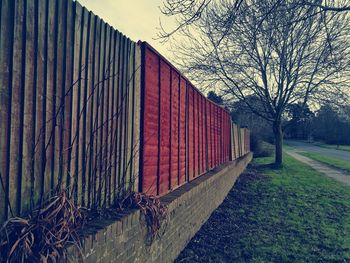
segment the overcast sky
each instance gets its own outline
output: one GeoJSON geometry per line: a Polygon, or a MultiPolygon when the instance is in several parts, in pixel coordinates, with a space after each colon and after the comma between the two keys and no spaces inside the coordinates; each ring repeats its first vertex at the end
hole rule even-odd
{"type": "Polygon", "coordinates": [[[77,1],[104,20],[106,22],[126,35],[136,42],[139,40],[147,41],[161,53],[169,59],[168,45],[160,43],[158,40],[154,40],[157,36],[159,25],[159,19],[162,18],[162,23],[164,23],[170,28],[173,24],[169,18],[165,18],[160,12],[159,8],[162,4],[162,0],[79,0],[77,1]]]}

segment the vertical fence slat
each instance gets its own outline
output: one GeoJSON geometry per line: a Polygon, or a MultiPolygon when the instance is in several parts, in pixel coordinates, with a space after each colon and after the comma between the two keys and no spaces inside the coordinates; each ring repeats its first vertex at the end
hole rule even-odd
{"type": "Polygon", "coordinates": [[[81,35],[80,38],[81,46],[80,44],[79,77],[79,84],[78,86],[80,95],[78,117],[78,127],[79,125],[77,143],[79,144],[77,165],[78,169],[76,175],[79,177],[75,180],[76,182],[75,193],[76,198],[75,200],[80,204],[86,203],[85,202],[86,170],[86,140],[87,136],[86,131],[87,109],[87,73],[89,69],[88,58],[88,45],[87,41],[89,32],[88,24],[89,20],[89,16],[88,11],[84,8],[82,8],[82,18],[80,30],[81,35]]]}
{"type": "Polygon", "coordinates": [[[106,142],[108,149],[106,158],[108,172],[107,175],[108,180],[107,193],[107,198],[106,203],[107,201],[109,206],[111,203],[112,181],[113,161],[112,163],[114,151],[113,134],[115,120],[114,109],[114,88],[113,84],[116,77],[114,72],[115,72],[115,32],[114,28],[110,28],[110,33],[109,31],[110,36],[109,47],[108,70],[111,77],[108,80],[108,88],[109,86],[108,93],[109,93],[108,98],[108,119],[107,117],[109,123],[108,128],[108,135],[106,138],[106,142]]]}
{"type": "Polygon", "coordinates": [[[123,69],[124,57],[124,36],[120,33],[118,36],[118,61],[117,72],[118,76],[116,86],[117,84],[116,105],[116,111],[118,112],[116,133],[116,154],[115,158],[116,174],[116,194],[119,198],[121,191],[120,187],[121,185],[121,158],[122,150],[121,152],[122,135],[121,137],[122,131],[122,101],[123,103],[122,95],[123,97],[122,90],[123,69]]]}
{"type": "Polygon", "coordinates": [[[174,189],[178,187],[179,171],[179,116],[180,111],[179,102],[180,97],[179,90],[179,74],[173,69],[171,75],[172,79],[171,84],[172,84],[171,91],[172,101],[171,110],[172,108],[171,115],[171,145],[170,149],[171,159],[171,189],[174,189]]]}
{"type": "Polygon", "coordinates": [[[169,175],[170,177],[169,170],[170,138],[170,121],[169,117],[170,109],[170,68],[168,64],[161,59],[160,84],[161,93],[160,102],[160,119],[161,117],[160,126],[160,173],[160,185],[159,194],[163,194],[168,191],[169,175]]]}
{"type": "Polygon", "coordinates": [[[214,104],[212,107],[212,117],[213,141],[213,166],[214,168],[217,164],[217,129],[216,131],[217,120],[216,107],[214,104]]]}
{"type": "Polygon", "coordinates": [[[212,103],[208,102],[209,103],[210,113],[210,137],[211,159],[211,167],[209,168],[213,168],[214,166],[215,155],[214,154],[215,145],[214,144],[214,128],[213,110],[214,108],[212,103]]]}
{"type": "Polygon", "coordinates": [[[61,126],[60,132],[61,142],[60,140],[59,153],[60,167],[58,177],[62,189],[66,189],[70,183],[71,175],[74,179],[74,172],[72,169],[72,163],[75,162],[71,160],[72,154],[72,147],[73,137],[71,133],[72,127],[72,118],[73,114],[72,109],[73,99],[72,95],[78,85],[73,80],[74,72],[74,65],[79,62],[74,61],[74,51],[75,28],[74,24],[75,16],[75,3],[67,1],[66,5],[63,8],[66,14],[64,30],[64,44],[62,53],[64,57],[62,61],[62,66],[65,68],[57,68],[62,70],[62,78],[60,86],[62,90],[60,94],[57,94],[59,103],[59,122],[61,126]]]}
{"type": "Polygon", "coordinates": [[[113,79],[113,93],[114,91],[113,98],[113,114],[115,115],[115,119],[113,122],[113,138],[112,145],[113,149],[112,166],[112,201],[116,198],[118,183],[118,166],[117,162],[118,158],[118,136],[119,110],[119,65],[121,46],[120,39],[121,35],[117,30],[114,37],[115,41],[114,47],[115,51],[113,66],[113,73],[115,77],[113,79]]]}
{"type": "Polygon", "coordinates": [[[0,44],[0,120],[0,172],[1,176],[0,197],[0,213],[1,219],[6,220],[9,213],[8,208],[9,178],[9,168],[10,154],[9,156],[10,142],[11,116],[11,101],[12,69],[12,62],[13,48],[12,43],[13,39],[14,9],[14,2],[10,0],[2,0],[1,11],[0,44]]]}
{"type": "Polygon", "coordinates": [[[177,121],[178,119],[177,126],[177,170],[177,186],[180,186],[181,182],[180,184],[181,169],[180,171],[181,163],[181,154],[180,150],[181,140],[181,98],[181,81],[180,74],[177,74],[177,81],[178,87],[176,87],[176,92],[178,93],[177,110],[178,108],[177,115],[177,121]]]}
{"type": "Polygon", "coordinates": [[[185,100],[185,107],[184,105],[185,111],[185,154],[185,182],[190,180],[189,169],[189,107],[189,88],[188,81],[186,80],[184,80],[186,89],[185,100]]]}
{"type": "Polygon", "coordinates": [[[56,14],[57,10],[56,5],[56,1],[52,0],[48,2],[48,6],[47,11],[48,15],[47,22],[47,40],[46,38],[47,46],[47,58],[46,93],[46,111],[45,134],[45,168],[44,183],[45,181],[44,189],[45,193],[50,194],[52,189],[54,188],[54,176],[52,172],[53,160],[53,156],[54,152],[53,147],[54,117],[55,110],[53,110],[55,97],[54,92],[54,79],[56,75],[54,72],[55,68],[56,32],[57,32],[56,23],[56,14]]]}
{"type": "Polygon", "coordinates": [[[124,181],[124,166],[125,142],[125,129],[124,125],[125,119],[125,112],[126,96],[125,83],[126,69],[124,68],[124,64],[126,59],[127,47],[127,39],[123,34],[121,39],[122,47],[121,45],[120,67],[119,88],[120,92],[119,99],[119,112],[120,112],[118,120],[119,125],[118,150],[118,191],[119,197],[123,193],[124,189],[123,185],[124,181]]]}
{"type": "Polygon", "coordinates": [[[193,155],[194,161],[194,177],[197,177],[198,173],[198,130],[198,99],[197,101],[198,96],[197,92],[192,86],[193,92],[193,106],[194,108],[193,113],[193,117],[194,125],[193,123],[194,128],[193,133],[193,140],[194,146],[193,144],[194,157],[193,155]]]}
{"type": "Polygon", "coordinates": [[[24,112],[23,151],[23,171],[24,171],[22,179],[22,195],[27,197],[23,204],[23,209],[26,210],[33,207],[38,196],[34,189],[34,182],[33,151],[34,150],[33,139],[35,135],[35,117],[36,81],[35,63],[36,58],[35,51],[35,34],[34,30],[35,20],[35,1],[27,1],[26,20],[26,47],[25,70],[25,87],[24,108],[24,112]]]}
{"type": "Polygon", "coordinates": [[[194,149],[193,151],[194,146],[194,142],[193,138],[194,134],[194,120],[193,122],[194,111],[193,97],[194,97],[192,86],[188,85],[188,142],[187,140],[188,148],[188,158],[187,156],[188,164],[188,180],[192,180],[194,176],[194,149]]]}
{"type": "Polygon", "coordinates": [[[198,91],[197,94],[197,107],[198,115],[197,113],[198,122],[198,126],[197,124],[198,130],[197,134],[198,138],[198,175],[201,175],[202,173],[202,166],[201,168],[202,160],[202,139],[203,139],[201,135],[202,132],[201,127],[202,112],[201,111],[201,95],[198,91]]]}
{"type": "Polygon", "coordinates": [[[222,132],[221,130],[222,136],[222,163],[226,162],[226,142],[227,144],[226,139],[226,117],[225,112],[226,111],[222,110],[222,132]]]}
{"type": "Polygon", "coordinates": [[[219,128],[220,138],[220,164],[222,164],[224,159],[224,144],[223,146],[224,140],[224,128],[223,123],[224,125],[223,114],[223,110],[224,109],[220,108],[220,124],[219,128]]]}
{"type": "Polygon", "coordinates": [[[107,182],[108,184],[107,176],[108,172],[107,165],[107,154],[108,144],[107,140],[108,136],[108,124],[109,126],[108,117],[108,112],[109,90],[109,80],[112,76],[109,70],[109,57],[108,59],[109,51],[109,47],[110,49],[109,43],[110,33],[109,35],[110,27],[108,24],[104,24],[104,34],[103,57],[103,65],[102,67],[103,77],[101,97],[101,158],[101,183],[102,181],[101,190],[101,202],[104,207],[106,206],[107,188],[107,182]]]}
{"type": "Polygon", "coordinates": [[[180,132],[180,166],[179,170],[180,172],[179,181],[179,185],[182,185],[186,180],[186,144],[187,146],[186,139],[186,114],[187,110],[186,103],[187,98],[186,85],[186,80],[180,76],[180,123],[179,128],[180,132]]]}
{"type": "Polygon", "coordinates": [[[136,191],[138,190],[139,178],[139,169],[140,147],[140,129],[141,115],[140,117],[141,109],[141,49],[139,45],[136,45],[135,48],[134,69],[133,67],[134,77],[133,81],[134,83],[134,90],[133,94],[134,98],[133,117],[134,125],[133,138],[133,168],[132,172],[133,182],[133,190],[136,191]]]}
{"type": "Polygon", "coordinates": [[[59,186],[64,187],[67,178],[67,184],[69,184],[70,175],[66,178],[66,174],[63,170],[64,158],[64,151],[63,147],[64,143],[65,127],[67,120],[65,120],[64,111],[65,93],[66,89],[65,85],[66,65],[66,43],[67,21],[67,7],[68,1],[58,1],[58,29],[57,48],[56,69],[55,73],[56,77],[55,90],[56,101],[55,108],[56,123],[55,132],[55,144],[54,173],[59,186]]]}
{"type": "Polygon", "coordinates": [[[11,110],[11,126],[10,145],[12,146],[10,149],[10,160],[10,172],[9,170],[10,178],[10,191],[13,193],[10,193],[11,198],[10,203],[14,213],[18,216],[21,212],[22,184],[22,162],[23,140],[23,120],[24,116],[23,112],[24,98],[24,74],[22,74],[22,70],[24,70],[25,62],[25,43],[23,40],[23,36],[25,36],[25,20],[26,4],[22,1],[18,1],[15,6],[14,27],[13,58],[12,87],[11,110]]]}
{"type": "Polygon", "coordinates": [[[205,172],[204,165],[205,155],[204,147],[205,148],[204,142],[205,144],[204,131],[205,127],[204,126],[204,108],[203,106],[204,102],[204,98],[201,94],[200,99],[200,113],[201,111],[200,120],[200,127],[201,145],[201,174],[205,172]]]}
{"type": "Polygon", "coordinates": [[[201,97],[201,139],[202,137],[201,144],[201,157],[202,155],[201,162],[201,171],[203,174],[206,170],[205,165],[206,161],[206,157],[205,144],[206,143],[205,136],[205,109],[204,107],[205,99],[202,95],[201,97]]]}
{"type": "Polygon", "coordinates": [[[46,65],[47,67],[46,41],[45,41],[47,33],[46,26],[47,16],[47,12],[46,8],[47,2],[43,1],[38,1],[38,5],[37,40],[37,65],[36,98],[36,122],[34,144],[34,149],[35,153],[34,158],[35,164],[34,168],[35,174],[35,189],[39,194],[40,202],[45,198],[44,193],[44,184],[45,154],[45,132],[46,112],[46,99],[47,101],[46,92],[46,65]]]}
{"type": "Polygon", "coordinates": [[[222,163],[226,162],[226,147],[227,143],[226,138],[227,138],[226,131],[226,116],[224,111],[222,111],[222,143],[223,141],[222,149],[223,147],[222,151],[223,155],[222,159],[222,163]]]}
{"type": "Polygon", "coordinates": [[[196,98],[195,96],[196,102],[196,118],[195,116],[196,126],[195,140],[196,150],[196,176],[199,176],[200,174],[200,147],[201,143],[200,139],[200,95],[198,91],[196,91],[196,98]]]}
{"type": "Polygon", "coordinates": [[[93,112],[92,135],[93,144],[92,159],[92,176],[93,180],[92,185],[93,185],[92,194],[92,206],[96,206],[98,202],[97,197],[98,185],[99,181],[98,172],[98,147],[97,143],[98,133],[98,126],[99,126],[98,122],[99,98],[99,85],[100,87],[99,78],[99,65],[100,49],[101,27],[101,20],[99,17],[95,17],[95,24],[94,59],[94,67],[93,90],[93,112]]]}
{"type": "Polygon", "coordinates": [[[205,170],[208,171],[209,169],[209,149],[210,145],[209,147],[210,142],[209,139],[209,135],[208,133],[210,132],[209,123],[209,119],[208,104],[208,100],[206,99],[204,100],[205,118],[205,130],[204,128],[205,134],[205,147],[206,155],[205,166],[205,170]]]}
{"type": "Polygon", "coordinates": [[[105,101],[104,92],[105,78],[107,77],[105,71],[105,65],[106,31],[106,25],[102,19],[101,24],[100,51],[99,54],[99,85],[98,96],[98,116],[97,139],[97,151],[98,159],[97,157],[98,175],[98,186],[97,191],[98,205],[101,206],[103,201],[104,183],[105,183],[104,178],[104,173],[102,163],[103,165],[104,144],[103,140],[104,128],[104,99],[105,101]]]}
{"type": "Polygon", "coordinates": [[[169,144],[168,161],[168,175],[167,190],[169,191],[172,187],[171,183],[172,177],[172,151],[171,153],[172,143],[173,137],[174,137],[172,129],[173,124],[173,120],[172,116],[173,112],[173,101],[172,82],[173,81],[172,76],[173,72],[171,66],[169,69],[169,109],[168,113],[169,131],[169,141],[168,146],[169,144]]]}
{"type": "Polygon", "coordinates": [[[133,168],[133,159],[134,151],[133,147],[134,133],[134,96],[135,89],[134,88],[134,84],[135,70],[134,72],[135,52],[136,44],[130,41],[130,47],[128,59],[129,63],[128,72],[129,70],[128,79],[128,116],[127,123],[128,129],[127,160],[127,168],[126,172],[127,182],[127,190],[130,191],[132,190],[132,186],[133,180],[132,176],[133,168]]]}
{"type": "Polygon", "coordinates": [[[130,103],[132,103],[131,96],[132,89],[130,89],[130,83],[131,77],[130,64],[132,64],[130,58],[132,47],[131,39],[127,38],[127,47],[125,65],[124,63],[125,71],[125,113],[124,126],[125,130],[124,141],[124,153],[123,162],[124,170],[123,174],[124,180],[124,193],[129,192],[130,182],[130,174],[129,169],[130,153],[130,133],[131,125],[129,125],[129,118],[131,113],[130,108],[130,103]]]}
{"type": "Polygon", "coordinates": [[[83,30],[82,29],[82,23],[83,19],[82,14],[82,7],[77,1],[75,4],[74,16],[75,14],[74,23],[74,51],[73,80],[71,92],[72,99],[71,116],[71,141],[70,145],[71,149],[71,168],[67,176],[67,184],[66,186],[72,194],[76,203],[78,193],[77,192],[77,187],[79,172],[79,154],[80,126],[80,112],[81,84],[82,60],[81,56],[82,54],[82,40],[81,38],[83,30]]]}
{"type": "Polygon", "coordinates": [[[122,157],[121,161],[122,165],[122,195],[124,195],[127,189],[128,178],[127,169],[127,156],[128,148],[127,150],[128,144],[128,128],[129,128],[127,124],[128,116],[129,94],[128,86],[129,72],[129,64],[128,57],[130,50],[130,44],[129,40],[130,39],[125,36],[124,37],[125,44],[124,48],[124,52],[123,57],[124,55],[123,72],[123,104],[122,102],[123,107],[122,130],[122,157]]]}
{"type": "Polygon", "coordinates": [[[94,159],[93,155],[94,151],[94,139],[93,135],[94,121],[94,103],[95,93],[94,95],[95,88],[95,84],[94,80],[95,74],[95,46],[96,42],[95,38],[96,28],[96,17],[93,16],[91,12],[89,12],[90,18],[89,20],[90,24],[89,39],[90,41],[88,53],[89,53],[88,70],[88,74],[87,78],[88,82],[88,88],[87,97],[88,105],[87,128],[88,135],[87,153],[86,162],[87,172],[87,206],[90,207],[93,201],[94,193],[94,168],[93,163],[94,159]]]}
{"type": "Polygon", "coordinates": [[[130,53],[131,45],[129,38],[126,38],[126,49],[124,55],[125,56],[124,61],[124,66],[123,64],[124,70],[124,88],[123,86],[124,92],[124,105],[123,110],[124,114],[123,119],[123,132],[124,130],[123,142],[124,146],[123,147],[123,156],[122,160],[123,164],[123,193],[127,191],[129,186],[129,175],[128,171],[129,151],[129,129],[128,120],[129,116],[130,92],[129,87],[130,81],[129,76],[130,78],[130,67],[129,69],[130,64],[129,57],[130,53]]]}
{"type": "Polygon", "coordinates": [[[74,139],[71,133],[72,129],[72,124],[73,114],[72,110],[73,98],[73,93],[77,87],[77,85],[74,81],[74,66],[79,62],[74,62],[75,58],[74,54],[75,50],[74,42],[75,36],[75,3],[68,2],[66,8],[67,15],[66,22],[67,20],[66,27],[65,58],[64,62],[65,68],[64,78],[62,86],[64,90],[63,93],[64,94],[61,101],[65,105],[62,105],[62,111],[64,118],[62,139],[62,168],[61,166],[62,174],[62,188],[66,187],[74,173],[72,169],[74,161],[70,159],[72,159],[72,147],[74,143],[73,139],[74,139]]]}
{"type": "Polygon", "coordinates": [[[86,203],[88,207],[90,207],[93,187],[92,186],[93,181],[92,178],[92,174],[93,142],[93,134],[92,130],[93,126],[93,121],[94,83],[93,79],[94,69],[94,59],[95,27],[95,18],[90,11],[89,14],[89,24],[88,40],[89,46],[87,60],[88,58],[87,64],[88,68],[86,77],[87,93],[86,101],[87,105],[86,131],[86,159],[85,157],[86,163],[86,187],[86,203]]]}
{"type": "Polygon", "coordinates": [[[211,122],[212,124],[211,117],[211,104],[209,100],[207,102],[207,115],[209,120],[208,121],[208,151],[209,167],[207,168],[211,169],[212,167],[212,127],[211,122]]]}

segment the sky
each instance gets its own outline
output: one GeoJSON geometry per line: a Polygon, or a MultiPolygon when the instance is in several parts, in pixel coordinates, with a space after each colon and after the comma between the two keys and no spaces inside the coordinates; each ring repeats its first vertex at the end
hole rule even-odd
{"type": "Polygon", "coordinates": [[[162,55],[171,60],[168,43],[162,44],[159,40],[155,40],[159,31],[159,20],[162,19],[162,24],[164,24],[171,28],[175,24],[173,19],[164,16],[159,9],[162,4],[163,0],[77,0],[80,4],[90,10],[101,18],[106,22],[136,42],[139,40],[146,41],[159,51],[162,55]]]}

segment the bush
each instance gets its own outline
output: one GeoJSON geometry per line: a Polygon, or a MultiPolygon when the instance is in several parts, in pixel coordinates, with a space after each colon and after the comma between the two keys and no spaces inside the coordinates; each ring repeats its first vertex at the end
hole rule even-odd
{"type": "Polygon", "coordinates": [[[269,157],[273,155],[274,151],[274,145],[271,144],[261,140],[256,140],[256,142],[252,143],[252,150],[254,153],[254,157],[269,157]]]}

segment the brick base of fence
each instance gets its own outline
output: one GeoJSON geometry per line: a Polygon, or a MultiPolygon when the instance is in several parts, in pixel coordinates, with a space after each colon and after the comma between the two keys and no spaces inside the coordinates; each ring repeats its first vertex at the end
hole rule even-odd
{"type": "MultiPolygon", "coordinates": [[[[88,233],[83,242],[83,248],[82,252],[87,262],[172,262],[195,234],[206,221],[214,210],[220,205],[240,174],[242,173],[252,158],[252,154],[248,153],[244,157],[219,167],[161,198],[162,202],[168,205],[169,221],[164,228],[164,234],[153,242],[150,247],[145,244],[146,235],[147,231],[142,217],[139,210],[128,212],[120,218],[98,223],[91,227],[91,233],[88,233]]],[[[74,262],[83,261],[77,257],[79,252],[75,248],[71,247],[68,254],[72,255],[74,262]]]]}

